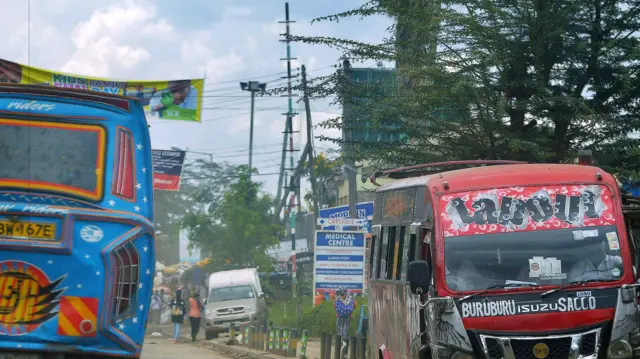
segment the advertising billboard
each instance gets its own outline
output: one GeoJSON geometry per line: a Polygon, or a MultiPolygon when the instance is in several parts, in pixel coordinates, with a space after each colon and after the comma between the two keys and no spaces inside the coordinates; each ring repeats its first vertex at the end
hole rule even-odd
{"type": "Polygon", "coordinates": [[[204,87],[204,79],[162,80],[153,81],[131,80],[117,80],[62,73],[28,66],[5,60],[0,58],[0,83],[8,83],[38,85],[76,89],[129,96],[138,98],[142,103],[146,113],[164,120],[175,120],[195,122],[201,122],[202,100],[202,95],[204,87]]]}

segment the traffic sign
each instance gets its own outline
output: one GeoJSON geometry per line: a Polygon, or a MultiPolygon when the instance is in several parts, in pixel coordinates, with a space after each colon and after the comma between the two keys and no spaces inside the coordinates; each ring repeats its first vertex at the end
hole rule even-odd
{"type": "Polygon", "coordinates": [[[317,224],[322,227],[331,226],[365,226],[368,220],[359,218],[355,219],[349,218],[317,218],[317,224]]]}

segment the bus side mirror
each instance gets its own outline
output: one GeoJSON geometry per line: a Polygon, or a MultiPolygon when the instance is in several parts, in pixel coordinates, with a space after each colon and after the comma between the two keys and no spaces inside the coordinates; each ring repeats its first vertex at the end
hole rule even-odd
{"type": "Polygon", "coordinates": [[[430,266],[428,262],[423,260],[417,260],[409,263],[409,281],[411,292],[415,294],[424,294],[428,292],[430,286],[431,280],[431,270],[430,266]]]}
{"type": "Polygon", "coordinates": [[[266,295],[262,292],[260,293],[258,293],[258,297],[256,298],[260,299],[263,299],[265,296],[266,295]]]}

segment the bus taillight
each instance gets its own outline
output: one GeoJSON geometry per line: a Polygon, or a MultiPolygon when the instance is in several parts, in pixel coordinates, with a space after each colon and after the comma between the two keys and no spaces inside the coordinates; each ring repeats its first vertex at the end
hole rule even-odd
{"type": "Polygon", "coordinates": [[[114,317],[117,318],[126,312],[130,307],[135,306],[136,293],[138,288],[139,274],[139,255],[134,245],[130,241],[123,246],[117,249],[113,254],[116,266],[115,271],[115,288],[114,317]]]}
{"type": "Polygon", "coordinates": [[[115,165],[112,182],[112,193],[125,199],[131,200],[135,200],[135,182],[134,143],[132,133],[128,130],[121,127],[117,129],[116,138],[116,152],[114,157],[115,165]]]}

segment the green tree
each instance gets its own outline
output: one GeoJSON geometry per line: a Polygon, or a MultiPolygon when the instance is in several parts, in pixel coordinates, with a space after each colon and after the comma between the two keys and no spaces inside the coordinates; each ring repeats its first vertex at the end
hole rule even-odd
{"type": "MultiPolygon", "coordinates": [[[[327,155],[321,152],[314,159],[315,162],[313,168],[314,173],[318,187],[317,199],[320,205],[325,205],[333,206],[338,202],[334,192],[327,188],[327,183],[330,183],[333,179],[335,170],[340,168],[343,164],[342,158],[331,159],[327,157],[327,155]]],[[[307,211],[311,212],[313,207],[312,202],[313,194],[310,190],[306,190],[304,197],[304,200],[307,207],[307,211]]],[[[304,165],[303,177],[309,178],[309,171],[308,160],[304,165]]]]}
{"type": "MultiPolygon", "coordinates": [[[[381,128],[407,135],[410,140],[402,145],[353,141],[360,157],[401,165],[452,159],[515,159],[531,161],[565,162],[573,160],[580,148],[592,148],[603,166],[617,167],[628,164],[627,171],[638,171],[640,164],[635,160],[640,141],[628,136],[640,128],[640,119],[637,115],[640,95],[638,31],[640,27],[640,1],[636,0],[518,0],[444,1],[435,7],[432,2],[401,0],[373,0],[358,9],[321,18],[316,21],[334,21],[355,16],[388,15],[398,20],[389,30],[389,38],[378,44],[368,44],[346,39],[322,37],[294,37],[293,40],[338,48],[355,63],[359,60],[395,61],[399,80],[394,95],[380,96],[382,84],[352,84],[345,80],[343,71],[315,82],[312,91],[316,97],[336,96],[337,100],[381,128]],[[384,124],[390,121],[397,125],[395,131],[384,124]]],[[[349,129],[350,124],[337,117],[324,123],[325,127],[349,129]]]]}
{"type": "Polygon", "coordinates": [[[262,269],[270,269],[272,260],[265,254],[266,249],[277,243],[281,227],[271,222],[273,214],[272,206],[273,202],[270,196],[260,191],[261,184],[249,180],[246,166],[238,166],[230,169],[234,175],[226,177],[230,181],[223,191],[219,192],[215,197],[204,197],[206,202],[201,204],[198,210],[187,214],[182,221],[182,227],[188,230],[190,245],[199,247],[203,251],[212,253],[212,263],[220,269],[239,268],[250,266],[258,266],[262,269]]]}

